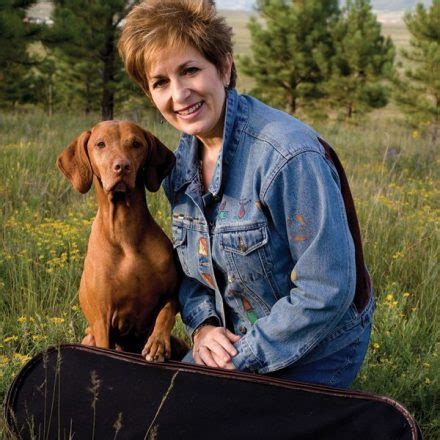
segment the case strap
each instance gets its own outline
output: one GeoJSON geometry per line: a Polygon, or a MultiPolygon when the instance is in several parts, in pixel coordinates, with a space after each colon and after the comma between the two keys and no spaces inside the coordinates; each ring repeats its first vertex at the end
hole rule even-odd
{"type": "Polygon", "coordinates": [[[345,207],[349,228],[354,242],[355,248],[356,274],[356,288],[354,302],[358,311],[362,311],[368,303],[371,293],[371,281],[370,276],[365,266],[363,252],[360,229],[352,195],[344,169],[336,153],[330,145],[322,139],[318,138],[325,151],[326,158],[334,164],[339,176],[341,187],[341,191],[345,207]]]}

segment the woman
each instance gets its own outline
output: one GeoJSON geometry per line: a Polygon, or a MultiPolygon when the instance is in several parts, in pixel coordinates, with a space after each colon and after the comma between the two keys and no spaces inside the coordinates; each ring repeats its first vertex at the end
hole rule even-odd
{"type": "Polygon", "coordinates": [[[283,378],[348,388],[360,369],[370,337],[373,302],[368,275],[363,264],[361,244],[356,233],[356,218],[345,183],[343,172],[337,172],[331,150],[315,131],[289,115],[269,107],[249,96],[239,95],[235,90],[236,74],[232,54],[231,30],[217,14],[213,2],[192,0],[150,0],[137,5],[129,14],[118,46],[128,72],[151,99],[166,120],[183,134],[176,153],[177,165],[163,185],[171,204],[173,238],[185,276],[181,284],[179,294],[185,326],[194,343],[192,351],[184,360],[208,366],[270,374],[283,378]],[[340,185],[344,188],[345,207],[340,185]]]}

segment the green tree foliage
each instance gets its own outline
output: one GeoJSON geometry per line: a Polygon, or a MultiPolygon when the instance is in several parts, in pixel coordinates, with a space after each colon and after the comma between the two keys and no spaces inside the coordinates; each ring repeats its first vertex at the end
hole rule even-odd
{"type": "Polygon", "coordinates": [[[134,1],[124,0],[78,0],[72,1],[54,0],[54,10],[53,14],[54,24],[53,28],[49,30],[45,38],[45,43],[54,48],[62,63],[65,85],[71,91],[70,95],[81,99],[86,112],[95,108],[98,103],[101,110],[102,120],[113,119],[116,85],[125,76],[122,64],[117,55],[116,47],[119,31],[119,26],[133,5],[134,1]]]}
{"type": "Polygon", "coordinates": [[[24,77],[27,70],[33,63],[27,50],[29,43],[33,41],[38,34],[39,27],[26,20],[26,10],[37,1],[35,0],[0,0],[0,102],[2,105],[27,101],[31,93],[28,83],[24,77]]]}
{"type": "Polygon", "coordinates": [[[342,108],[349,119],[354,112],[362,113],[370,109],[382,107],[388,103],[387,90],[383,83],[384,78],[389,78],[392,72],[395,52],[394,46],[390,38],[384,38],[381,34],[381,26],[376,17],[372,12],[370,0],[348,0],[342,11],[339,21],[332,30],[332,34],[335,47],[335,52],[332,62],[332,71],[331,76],[325,88],[329,96],[329,100],[333,107],[342,108]]]}
{"type": "Polygon", "coordinates": [[[309,111],[317,100],[323,96],[321,85],[329,73],[329,60],[333,54],[333,46],[330,29],[337,19],[339,11],[338,0],[259,0],[256,5],[261,19],[252,18],[248,26],[250,30],[252,56],[239,59],[242,72],[255,79],[256,86],[252,93],[271,104],[284,109],[295,114],[300,107],[302,111],[309,111]]]}
{"type": "Polygon", "coordinates": [[[402,51],[402,56],[412,66],[405,71],[403,77],[396,79],[396,100],[409,117],[410,122],[415,125],[428,127],[431,133],[432,139],[436,141],[440,128],[440,0],[433,0],[429,9],[425,8],[422,4],[418,4],[414,12],[405,14],[405,22],[411,35],[410,44],[410,49],[402,51]]]}

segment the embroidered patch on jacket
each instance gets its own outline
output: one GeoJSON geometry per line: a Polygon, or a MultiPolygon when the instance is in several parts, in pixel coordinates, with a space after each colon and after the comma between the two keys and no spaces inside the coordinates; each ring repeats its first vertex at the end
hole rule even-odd
{"type": "Polygon", "coordinates": [[[242,219],[246,214],[246,206],[249,204],[250,200],[251,199],[240,199],[239,204],[240,207],[239,208],[238,214],[237,214],[239,219],[242,219]]]}
{"type": "Polygon", "coordinates": [[[199,239],[198,247],[198,251],[199,255],[207,257],[209,255],[209,251],[208,242],[206,237],[203,237],[199,239]]]}
{"type": "Polygon", "coordinates": [[[214,280],[211,274],[210,273],[202,272],[201,275],[204,280],[208,283],[210,287],[215,288],[214,280]]]}
{"type": "Polygon", "coordinates": [[[294,268],[291,273],[290,278],[293,284],[294,282],[295,284],[295,282],[297,279],[297,274],[294,268]]]}
{"type": "Polygon", "coordinates": [[[242,297],[242,301],[243,307],[247,317],[251,323],[252,324],[254,324],[257,320],[258,319],[257,315],[255,311],[249,302],[246,298],[242,297]]]}
{"type": "Polygon", "coordinates": [[[290,239],[297,242],[307,241],[310,237],[306,220],[304,218],[301,214],[296,214],[287,219],[287,225],[289,229],[288,234],[290,239]]]}
{"type": "Polygon", "coordinates": [[[226,209],[227,201],[225,200],[223,200],[219,206],[219,210],[217,216],[217,220],[223,220],[227,219],[229,215],[229,211],[227,210],[226,209]]]}

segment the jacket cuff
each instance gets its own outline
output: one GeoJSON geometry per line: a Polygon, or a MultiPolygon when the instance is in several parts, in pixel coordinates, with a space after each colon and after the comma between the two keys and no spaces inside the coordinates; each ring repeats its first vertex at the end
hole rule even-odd
{"type": "Polygon", "coordinates": [[[192,339],[193,332],[205,321],[210,318],[214,318],[221,322],[215,310],[209,301],[203,304],[204,307],[200,306],[186,319],[184,323],[188,336],[192,339]]]}
{"type": "Polygon", "coordinates": [[[234,346],[238,352],[237,355],[232,358],[232,362],[237,370],[244,371],[254,372],[255,373],[259,371],[263,366],[262,362],[259,360],[252,350],[245,335],[239,341],[234,344],[234,346]]]}

